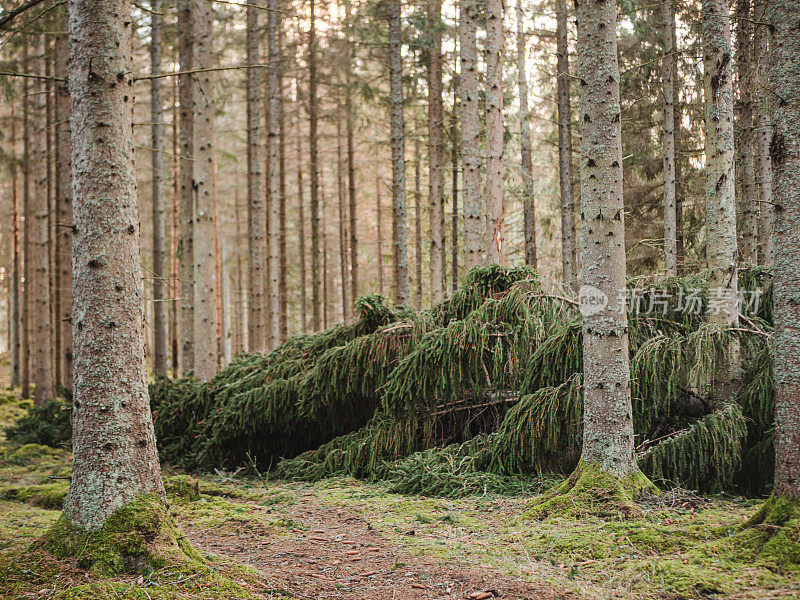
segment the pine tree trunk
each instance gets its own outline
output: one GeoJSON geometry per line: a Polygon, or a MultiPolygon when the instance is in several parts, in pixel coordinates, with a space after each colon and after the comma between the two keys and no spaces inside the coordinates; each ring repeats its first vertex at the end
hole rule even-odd
{"type": "MultiPolygon", "coordinates": [[[[209,381],[216,374],[218,351],[216,340],[216,313],[214,203],[214,182],[215,170],[214,149],[215,95],[213,73],[207,71],[196,74],[194,96],[194,178],[193,182],[195,211],[193,223],[194,340],[194,374],[202,381],[209,381]]],[[[214,64],[212,26],[214,18],[211,0],[196,0],[194,4],[194,63],[195,69],[211,68],[214,64]]]]}
{"type": "MultiPolygon", "coordinates": [[[[194,289],[193,246],[194,196],[193,192],[194,110],[195,81],[193,75],[185,74],[179,76],[180,128],[180,198],[179,221],[179,268],[180,290],[180,374],[185,375],[194,370],[194,289]]],[[[179,68],[182,73],[187,73],[194,68],[194,3],[190,0],[179,0],[178,30],[179,36],[179,68]]]]}
{"type": "Polygon", "coordinates": [[[341,114],[337,114],[337,177],[338,211],[339,249],[339,259],[341,286],[342,317],[345,322],[350,319],[350,305],[348,301],[348,289],[350,282],[348,270],[347,225],[346,226],[347,210],[346,194],[344,176],[345,165],[342,130],[341,114]]]}
{"type": "Polygon", "coordinates": [[[488,233],[487,262],[502,264],[504,259],[503,236],[504,209],[503,156],[504,136],[503,115],[503,54],[504,42],[503,19],[503,0],[486,0],[486,122],[487,132],[486,205],[488,233]]]}
{"type": "Polygon", "coordinates": [[[429,166],[428,193],[430,228],[430,260],[431,304],[439,304],[444,298],[443,279],[444,275],[443,246],[443,191],[444,185],[442,157],[443,151],[442,59],[442,36],[440,25],[442,4],[441,0],[427,0],[427,32],[429,39],[427,51],[428,133],[428,160],[429,166]]]}
{"type": "Polygon", "coordinates": [[[662,127],[663,167],[664,189],[663,193],[664,211],[664,263],[665,273],[668,277],[677,276],[677,218],[676,195],[675,150],[675,123],[674,96],[675,90],[673,76],[675,69],[675,49],[672,44],[674,35],[675,19],[672,0],[664,0],[661,6],[662,32],[664,48],[664,56],[662,60],[663,121],[662,127]]]}
{"type": "Polygon", "coordinates": [[[284,90],[283,41],[285,34],[282,23],[280,21],[278,25],[277,53],[279,62],[278,67],[278,83],[279,155],[279,201],[278,205],[279,221],[279,254],[278,275],[279,297],[279,343],[284,343],[288,338],[288,283],[287,246],[287,229],[286,225],[287,217],[286,152],[286,128],[284,90]]]}
{"type": "Polygon", "coordinates": [[[422,228],[421,163],[420,141],[418,136],[414,136],[414,147],[413,151],[414,169],[414,195],[415,209],[414,213],[415,227],[415,310],[421,310],[422,306],[423,285],[422,284],[422,260],[423,256],[422,228]]]}
{"type": "Polygon", "coordinates": [[[462,109],[462,169],[464,225],[465,267],[468,271],[483,262],[483,232],[482,211],[483,193],[481,178],[482,160],[478,83],[477,28],[479,16],[477,0],[461,0],[460,5],[459,38],[460,48],[460,86],[462,109]]]}
{"type": "Polygon", "coordinates": [[[627,313],[620,303],[624,297],[626,269],[620,106],[620,77],[617,55],[616,31],[617,13],[615,0],[580,0],[576,3],[578,27],[578,73],[582,82],[580,98],[581,148],[581,264],[593,266],[582,272],[582,299],[607,300],[607,304],[583,304],[583,380],[584,400],[582,461],[617,476],[625,476],[638,471],[634,455],[632,412],[629,377],[627,313]]]}
{"type": "Polygon", "coordinates": [[[56,131],[55,96],[54,63],[55,59],[50,34],[44,34],[45,54],[45,76],[52,78],[46,81],[46,167],[48,208],[47,223],[48,232],[49,288],[50,292],[49,305],[51,318],[50,333],[50,355],[54,395],[62,385],[61,370],[62,365],[61,334],[59,323],[61,313],[60,304],[60,269],[56,230],[58,214],[58,208],[56,195],[59,187],[59,174],[56,163],[55,141],[56,131]]]}
{"type": "Polygon", "coordinates": [[[310,195],[311,229],[312,312],[312,327],[314,331],[319,331],[321,323],[321,307],[320,250],[319,179],[317,126],[318,116],[317,79],[316,17],[315,9],[316,0],[310,0],[310,23],[308,47],[309,93],[308,111],[309,115],[310,171],[310,179],[311,191],[310,195]]]}
{"type": "Polygon", "coordinates": [[[178,78],[174,76],[173,81],[172,114],[172,197],[171,220],[171,241],[170,264],[171,277],[170,290],[170,332],[171,366],[173,378],[177,378],[180,371],[179,356],[179,298],[179,268],[178,264],[179,254],[179,182],[178,159],[179,155],[178,130],[178,105],[179,99],[178,78]]]}
{"type": "MultiPolygon", "coordinates": [[[[161,90],[161,78],[155,77],[150,80],[151,86],[151,154],[152,178],[153,258],[153,324],[154,338],[153,371],[156,376],[167,374],[167,306],[164,282],[166,281],[164,220],[163,177],[163,110],[161,90]]],[[[150,54],[152,76],[161,74],[162,51],[160,0],[152,0],[150,54]]]]}
{"type": "Polygon", "coordinates": [[[404,153],[405,141],[403,107],[403,84],[401,4],[400,0],[389,0],[386,5],[389,24],[388,30],[389,50],[391,139],[392,157],[392,223],[394,300],[399,305],[408,306],[410,298],[407,241],[405,178],[405,162],[404,153]]]}
{"type": "Polygon", "coordinates": [[[523,13],[521,0],[517,0],[516,5],[517,31],[517,61],[520,110],[520,133],[521,161],[523,184],[523,220],[525,247],[525,263],[536,269],[537,264],[536,214],[534,198],[530,117],[528,105],[528,89],[526,67],[526,48],[525,35],[523,29],[523,13]]]}
{"type": "Polygon", "coordinates": [[[358,242],[357,223],[358,208],[357,203],[354,132],[355,124],[355,117],[353,103],[353,71],[356,55],[356,47],[352,34],[351,0],[344,0],[346,27],[346,35],[349,55],[349,59],[345,69],[345,111],[346,125],[349,217],[350,255],[350,281],[351,289],[350,293],[351,301],[355,301],[359,294],[358,242]]]}
{"type": "MultiPolygon", "coordinates": [[[[673,72],[672,76],[674,93],[673,102],[673,131],[675,150],[675,190],[676,198],[675,202],[676,208],[676,259],[677,275],[682,276],[684,272],[685,253],[684,246],[683,203],[682,170],[681,147],[682,113],[680,97],[681,83],[679,76],[677,56],[673,61],[673,72]]],[[[671,46],[678,55],[677,37],[675,27],[673,27],[671,46]]]]}
{"type": "MultiPolygon", "coordinates": [[[[37,79],[33,87],[35,94],[32,99],[34,132],[31,154],[31,170],[33,178],[33,192],[31,200],[32,225],[31,229],[32,245],[32,253],[28,255],[31,263],[30,276],[30,287],[33,311],[31,345],[31,362],[34,386],[34,401],[37,406],[41,406],[54,397],[54,387],[51,346],[50,246],[48,176],[47,135],[47,85],[45,79],[37,79]]],[[[42,41],[38,46],[40,72],[44,72],[46,59],[44,37],[42,33],[42,41]]]]}
{"type": "Polygon", "coordinates": [[[125,0],[70,0],[70,74],[72,156],[74,168],[74,337],[73,470],[64,508],[65,517],[82,529],[97,530],[117,508],[144,494],[164,495],[150,409],[144,355],[143,293],[140,266],[138,207],[133,166],[131,36],[130,4],[125,0]]]}
{"type": "Polygon", "coordinates": [[[771,147],[771,156],[774,173],[774,193],[776,204],[782,208],[775,214],[775,276],[774,280],[775,316],[775,480],[774,491],[776,495],[800,500],[800,370],[798,366],[800,342],[800,306],[797,302],[797,291],[800,287],[800,239],[797,234],[800,224],[800,109],[797,100],[797,91],[800,86],[800,37],[797,33],[800,22],[800,6],[793,0],[772,0],[766,2],[767,22],[772,24],[772,51],[769,73],[769,88],[778,100],[773,107],[774,137],[771,147]]]}
{"type": "Polygon", "coordinates": [[[384,295],[384,276],[383,253],[383,237],[382,222],[382,206],[380,188],[380,177],[376,168],[375,186],[376,192],[376,248],[378,272],[379,294],[384,295]]]}
{"type": "MultiPolygon", "coordinates": [[[[297,226],[298,234],[299,256],[300,300],[302,334],[308,330],[307,298],[306,250],[305,227],[304,195],[302,139],[299,115],[299,109],[296,132],[297,187],[298,209],[298,219],[297,226]]],[[[296,84],[299,90],[299,81],[296,80],[296,84]]]]}
{"type": "Polygon", "coordinates": [[[753,92],[755,96],[756,131],[756,171],[755,176],[756,194],[759,202],[758,263],[769,266],[774,263],[774,226],[775,212],[772,195],[773,179],[772,167],[769,153],[773,129],[771,121],[769,95],[766,84],[769,57],[768,52],[768,43],[769,31],[765,21],[766,0],[755,0],[753,9],[754,31],[754,59],[753,92]]]}
{"type": "Polygon", "coordinates": [[[451,253],[451,288],[453,293],[457,290],[458,286],[459,270],[459,247],[458,243],[459,237],[459,213],[458,208],[459,186],[458,180],[459,160],[458,106],[458,94],[456,89],[454,89],[453,100],[453,111],[451,117],[451,135],[452,193],[451,236],[452,236],[451,253]]]}
{"type": "Polygon", "coordinates": [[[279,21],[277,10],[277,0],[268,0],[267,44],[269,65],[268,74],[268,104],[267,169],[269,196],[269,229],[268,234],[270,271],[268,287],[269,308],[267,321],[272,348],[276,347],[280,339],[280,288],[279,284],[280,258],[280,174],[279,151],[279,97],[278,80],[279,58],[277,50],[277,40],[279,21]]]}
{"type": "Polygon", "coordinates": [[[561,228],[562,278],[565,284],[577,292],[577,269],[574,215],[574,203],[572,193],[572,148],[569,63],[567,28],[567,13],[566,0],[556,0],[557,44],[557,75],[559,172],[561,228]]]}
{"type": "Polygon", "coordinates": [[[15,106],[12,101],[10,114],[11,122],[11,182],[12,190],[11,203],[12,233],[11,240],[12,268],[9,295],[9,325],[11,376],[11,387],[14,388],[20,385],[21,377],[20,359],[21,355],[21,335],[20,286],[21,262],[19,216],[18,163],[19,158],[17,154],[17,128],[15,106]]]}
{"type": "MultiPolygon", "coordinates": [[[[261,95],[262,70],[257,68],[249,68],[246,74],[247,133],[248,197],[248,252],[249,312],[248,325],[249,351],[262,352],[266,350],[264,326],[265,284],[266,278],[265,271],[267,246],[265,228],[266,210],[262,184],[262,152],[261,95]]],[[[261,64],[259,42],[259,27],[258,16],[261,8],[254,1],[247,9],[247,18],[246,40],[248,65],[261,64]]]]}
{"type": "MultiPolygon", "coordinates": [[[[20,335],[21,339],[20,356],[21,366],[20,371],[21,383],[21,394],[23,398],[30,398],[31,368],[30,334],[31,330],[30,311],[32,304],[31,276],[32,262],[32,241],[31,237],[32,222],[31,183],[31,153],[32,149],[30,125],[31,115],[31,104],[29,97],[31,86],[28,78],[23,78],[22,87],[23,133],[23,154],[22,161],[23,185],[23,211],[24,221],[22,246],[23,254],[23,270],[24,286],[21,301],[21,310],[20,335]]],[[[30,70],[27,44],[23,44],[23,64],[26,72],[30,70]]]]}
{"type": "Polygon", "coordinates": [[[738,79],[738,95],[735,107],[734,135],[736,155],[735,171],[739,194],[739,212],[741,216],[740,249],[740,259],[743,264],[753,265],[757,264],[758,231],[758,212],[755,192],[754,135],[751,93],[752,89],[752,46],[751,42],[752,30],[750,0],[738,0],[736,8],[736,63],[738,79]]]}

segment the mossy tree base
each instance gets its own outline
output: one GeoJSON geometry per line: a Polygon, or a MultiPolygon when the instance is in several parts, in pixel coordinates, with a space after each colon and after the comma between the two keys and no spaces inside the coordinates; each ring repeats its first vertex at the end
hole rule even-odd
{"type": "Polygon", "coordinates": [[[142,496],[134,502],[115,511],[98,531],[88,531],[78,528],[62,516],[43,538],[34,543],[32,549],[45,551],[58,558],[75,558],[79,567],[99,576],[109,576],[123,574],[147,574],[166,565],[201,559],[177,528],[164,502],[155,496],[142,496]]]}
{"type": "Polygon", "coordinates": [[[578,517],[587,514],[594,514],[600,516],[619,516],[625,518],[638,515],[640,511],[635,501],[643,497],[657,495],[661,492],[640,470],[623,477],[601,470],[598,466],[581,461],[569,477],[544,495],[537,504],[528,511],[527,516],[543,520],[552,514],[566,515],[578,517]]]}
{"type": "Polygon", "coordinates": [[[773,565],[781,570],[800,570],[800,499],[773,494],[766,501],[759,510],[748,521],[743,532],[738,537],[748,537],[750,545],[760,547],[758,552],[760,560],[773,565]]]}

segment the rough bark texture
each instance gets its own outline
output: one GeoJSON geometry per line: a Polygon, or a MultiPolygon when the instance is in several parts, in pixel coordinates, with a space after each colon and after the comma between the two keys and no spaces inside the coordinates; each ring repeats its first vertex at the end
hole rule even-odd
{"type": "Polygon", "coordinates": [[[277,50],[277,39],[279,23],[276,0],[268,0],[267,44],[269,65],[268,74],[268,108],[267,165],[269,212],[269,225],[268,238],[270,267],[269,272],[268,293],[269,307],[267,320],[268,336],[273,349],[278,345],[280,338],[280,290],[279,283],[280,267],[279,263],[280,245],[280,174],[279,151],[279,93],[278,78],[279,58],[277,50]]]}
{"type": "Polygon", "coordinates": [[[476,0],[461,0],[460,5],[459,36],[460,52],[460,78],[462,141],[462,175],[464,224],[465,268],[469,270],[482,263],[483,251],[482,195],[481,172],[482,165],[481,134],[479,112],[477,42],[478,8],[476,0]]]}
{"type": "Polygon", "coordinates": [[[528,105],[528,88],[526,68],[526,40],[523,25],[524,17],[521,0],[517,0],[516,7],[517,31],[517,62],[520,111],[520,131],[521,163],[523,183],[523,220],[525,247],[525,263],[535,268],[537,267],[536,228],[535,204],[534,200],[530,116],[528,105]]]}
{"type": "Polygon", "coordinates": [[[581,147],[581,223],[582,299],[607,300],[607,304],[583,304],[583,383],[584,395],[583,462],[620,477],[638,470],[634,456],[632,410],[630,394],[627,316],[623,302],[626,270],[619,82],[620,76],[617,58],[616,27],[617,10],[615,0],[580,0],[576,3],[578,27],[578,73],[581,82],[580,101],[581,147]]]}
{"type": "Polygon", "coordinates": [[[503,166],[504,131],[503,120],[503,51],[504,43],[503,20],[503,0],[486,0],[486,117],[487,139],[486,193],[487,230],[489,241],[487,248],[487,262],[503,264],[503,243],[504,201],[503,166]]]}
{"type": "Polygon", "coordinates": [[[752,62],[751,58],[752,20],[750,0],[738,0],[736,7],[736,64],[738,80],[738,94],[735,106],[735,136],[736,160],[735,169],[739,195],[739,211],[741,224],[740,239],[740,259],[742,263],[752,265],[757,263],[758,230],[758,211],[754,180],[755,176],[753,115],[751,95],[752,89],[752,62]]]}
{"type": "Polygon", "coordinates": [[[663,103],[662,141],[663,161],[663,177],[664,187],[663,192],[664,214],[664,268],[667,276],[676,276],[678,260],[677,253],[676,165],[675,160],[675,119],[674,100],[675,90],[673,76],[675,69],[675,49],[673,45],[675,18],[672,0],[664,0],[661,5],[662,34],[664,55],[661,66],[663,103]]]}
{"type": "MultiPolygon", "coordinates": [[[[194,369],[194,348],[193,235],[194,203],[193,186],[194,94],[195,83],[193,75],[185,74],[179,77],[180,129],[180,148],[179,175],[180,179],[179,238],[180,318],[180,373],[185,375],[194,369]]],[[[178,30],[179,36],[179,68],[182,73],[186,73],[194,68],[194,4],[189,0],[179,0],[178,30]]]]}
{"type": "MultiPolygon", "coordinates": [[[[196,74],[194,96],[194,176],[193,180],[194,202],[193,240],[194,324],[194,373],[202,381],[210,380],[217,371],[216,315],[214,199],[214,177],[215,169],[214,150],[215,94],[213,73],[207,71],[196,74]]],[[[214,18],[211,0],[195,0],[194,5],[194,64],[196,69],[208,68],[214,65],[212,27],[214,18]]]]}
{"type": "Polygon", "coordinates": [[[573,289],[577,289],[576,245],[575,241],[574,208],[572,193],[572,137],[571,132],[570,85],[567,28],[567,13],[566,0],[556,0],[557,42],[557,75],[558,121],[559,175],[560,194],[562,270],[564,283],[573,289]]]}
{"type": "Polygon", "coordinates": [[[754,106],[756,125],[755,131],[756,147],[756,157],[755,186],[759,206],[758,259],[759,264],[772,265],[774,261],[774,226],[775,212],[772,195],[773,181],[772,167],[769,152],[773,130],[770,113],[770,96],[766,89],[768,64],[768,44],[769,30],[765,21],[766,0],[755,0],[753,5],[754,35],[753,80],[754,106]]]}
{"type": "Polygon", "coordinates": [[[708,320],[712,323],[726,325],[735,324],[737,317],[737,262],[736,205],[735,198],[732,63],[731,58],[729,8],[727,0],[703,0],[704,67],[706,106],[706,182],[707,258],[709,273],[709,293],[718,303],[719,310],[708,311],[708,320]]]}
{"type": "Polygon", "coordinates": [[[439,304],[444,298],[443,279],[444,275],[443,252],[443,197],[444,183],[442,158],[443,150],[442,60],[442,36],[440,23],[442,6],[441,0],[428,0],[427,7],[428,52],[427,61],[428,119],[428,160],[429,166],[428,191],[430,230],[430,292],[432,304],[439,304]]]}
{"type": "MultiPolygon", "coordinates": [[[[35,93],[32,99],[32,112],[34,128],[32,140],[31,161],[31,172],[33,179],[33,193],[31,199],[31,223],[32,253],[27,256],[31,264],[30,273],[30,288],[33,312],[31,322],[30,359],[34,385],[34,400],[36,405],[42,405],[53,397],[54,391],[51,345],[50,266],[49,203],[48,185],[47,126],[46,109],[47,85],[45,79],[37,79],[33,87],[35,93]]],[[[38,47],[39,58],[42,62],[40,72],[44,72],[45,44],[43,40],[38,47]]]]}
{"type": "Polygon", "coordinates": [[[144,494],[164,495],[150,410],[144,356],[144,330],[143,297],[139,247],[139,225],[133,166],[132,129],[133,79],[131,71],[132,22],[128,0],[71,0],[69,5],[70,23],[70,74],[72,156],[74,171],[74,336],[73,469],[63,515],[76,525],[87,530],[97,530],[115,510],[144,494]]]}
{"type": "Polygon", "coordinates": [[[772,50],[769,86],[774,95],[773,117],[775,129],[771,149],[771,156],[775,179],[774,196],[780,209],[776,211],[774,292],[775,296],[775,425],[775,494],[800,499],[800,363],[800,304],[798,296],[800,288],[800,100],[797,91],[800,86],[800,37],[797,33],[800,28],[800,5],[794,0],[770,0],[767,4],[767,21],[772,24],[772,50]]]}
{"type": "Polygon", "coordinates": [[[20,385],[20,351],[21,347],[20,324],[20,281],[21,265],[19,215],[18,161],[17,150],[17,121],[14,103],[12,101],[10,110],[11,130],[11,217],[12,221],[11,226],[11,272],[8,315],[9,319],[9,338],[11,369],[11,387],[13,388],[20,385]]]}
{"type": "Polygon", "coordinates": [[[394,299],[398,305],[408,306],[410,298],[409,281],[409,269],[407,249],[406,199],[405,188],[405,162],[404,153],[405,141],[403,108],[401,4],[400,0],[389,0],[387,4],[390,84],[390,120],[391,124],[393,223],[392,231],[393,251],[394,299]]]}
{"type": "Polygon", "coordinates": [[[310,22],[308,46],[309,91],[308,110],[309,115],[310,177],[311,259],[312,291],[312,327],[314,331],[319,331],[321,323],[321,300],[320,250],[319,179],[317,126],[318,116],[317,79],[316,17],[315,6],[315,0],[310,0],[310,22]]]}
{"type": "MultiPolygon", "coordinates": [[[[249,314],[248,325],[249,351],[262,352],[266,350],[264,330],[266,240],[265,229],[266,210],[262,184],[262,153],[261,94],[262,70],[257,68],[249,68],[246,73],[248,196],[247,210],[248,228],[248,276],[249,314]]],[[[261,64],[259,41],[259,22],[258,17],[260,10],[255,0],[247,9],[246,43],[248,64],[252,65],[261,64]]]]}
{"type": "MultiPolygon", "coordinates": [[[[163,110],[161,90],[162,79],[154,77],[151,81],[151,152],[152,186],[153,252],[153,330],[154,336],[153,359],[153,371],[156,376],[167,374],[167,306],[165,290],[166,273],[165,264],[164,199],[162,194],[163,186],[163,110]]],[[[161,16],[161,4],[159,0],[152,0],[150,53],[151,67],[151,75],[161,74],[162,51],[161,16]]]]}

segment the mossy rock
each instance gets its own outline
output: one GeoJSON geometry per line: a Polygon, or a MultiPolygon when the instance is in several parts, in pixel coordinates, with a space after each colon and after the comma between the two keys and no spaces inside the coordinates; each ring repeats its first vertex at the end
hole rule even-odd
{"type": "Polygon", "coordinates": [[[28,443],[6,454],[5,459],[13,464],[20,466],[28,466],[34,463],[45,462],[56,462],[64,460],[69,455],[66,451],[34,443],[28,443]]]}
{"type": "Polygon", "coordinates": [[[134,502],[116,510],[98,531],[87,531],[75,526],[63,515],[42,539],[34,543],[32,548],[46,551],[58,558],[75,558],[79,567],[99,576],[127,573],[149,573],[175,560],[201,560],[177,528],[164,502],[155,496],[143,496],[134,502]]]}
{"type": "Polygon", "coordinates": [[[569,477],[538,500],[526,513],[528,517],[542,520],[552,515],[580,517],[587,514],[611,518],[627,518],[638,516],[641,512],[636,503],[637,499],[660,494],[659,490],[640,470],[623,477],[601,470],[598,466],[581,461],[569,477]]]}
{"type": "Polygon", "coordinates": [[[66,483],[52,483],[52,484],[21,486],[11,486],[0,489],[0,499],[21,502],[46,509],[57,510],[61,510],[68,487],[66,483]]]}

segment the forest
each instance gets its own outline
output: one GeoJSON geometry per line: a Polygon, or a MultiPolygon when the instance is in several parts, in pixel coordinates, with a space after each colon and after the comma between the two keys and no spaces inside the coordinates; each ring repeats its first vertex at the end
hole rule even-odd
{"type": "Polygon", "coordinates": [[[800,1],[784,0],[124,0],[0,0],[0,514],[0,598],[115,599],[571,600],[800,599],[800,1]]]}

